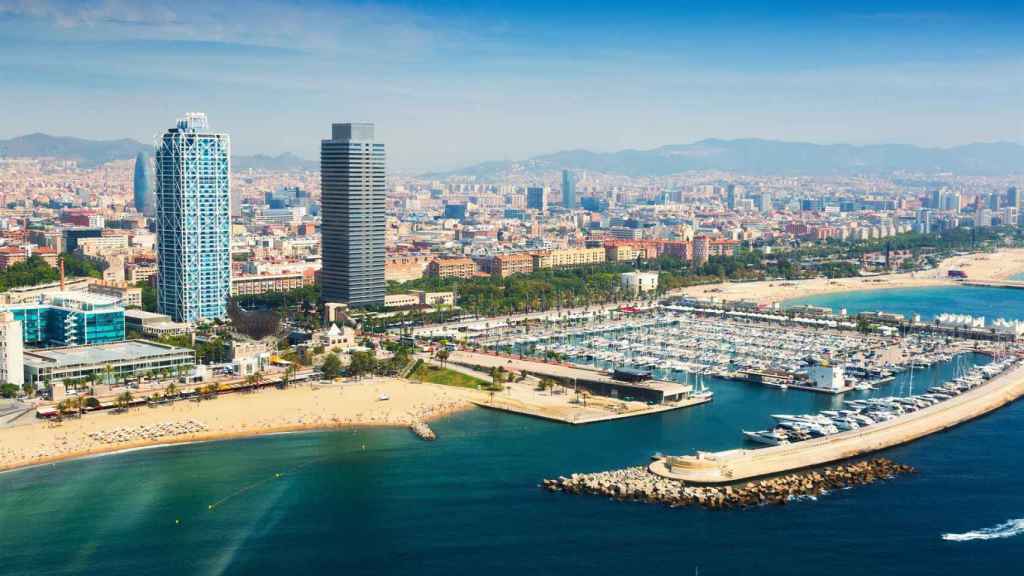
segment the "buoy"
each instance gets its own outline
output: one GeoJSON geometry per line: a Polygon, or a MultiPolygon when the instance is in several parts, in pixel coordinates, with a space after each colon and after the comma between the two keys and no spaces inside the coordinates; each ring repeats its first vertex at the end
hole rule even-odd
{"type": "Polygon", "coordinates": [[[180,524],[180,519],[176,519],[175,522],[176,526],[178,524],[180,524]]]}
{"type": "Polygon", "coordinates": [[[213,509],[213,504],[209,504],[211,505],[208,505],[208,509],[211,510],[213,509]]]}

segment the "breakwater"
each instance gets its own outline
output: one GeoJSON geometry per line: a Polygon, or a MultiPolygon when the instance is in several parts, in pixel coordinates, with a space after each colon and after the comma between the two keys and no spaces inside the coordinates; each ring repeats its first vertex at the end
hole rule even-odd
{"type": "Polygon", "coordinates": [[[430,427],[424,422],[420,420],[414,420],[409,427],[414,434],[421,439],[429,441],[436,440],[436,435],[430,427]]]}
{"type": "Polygon", "coordinates": [[[915,472],[912,467],[898,464],[887,459],[878,458],[800,472],[730,486],[688,486],[684,482],[658,476],[641,466],[590,474],[581,474],[544,480],[541,485],[544,489],[554,492],[607,496],[616,500],[663,504],[673,507],[697,505],[712,509],[742,508],[772,504],[780,505],[801,497],[816,497],[833,490],[868,484],[915,472]]]}

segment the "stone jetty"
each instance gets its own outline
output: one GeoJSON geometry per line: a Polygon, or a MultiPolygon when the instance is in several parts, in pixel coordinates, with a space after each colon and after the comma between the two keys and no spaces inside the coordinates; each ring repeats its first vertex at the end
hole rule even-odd
{"type": "Polygon", "coordinates": [[[898,464],[886,459],[871,459],[852,463],[847,463],[727,486],[689,486],[680,481],[662,477],[652,473],[645,467],[640,466],[590,474],[581,474],[544,480],[540,486],[549,491],[606,496],[617,500],[664,504],[672,507],[698,505],[713,509],[743,508],[771,504],[783,504],[804,497],[816,497],[833,490],[867,484],[914,472],[912,467],[898,464]]]}
{"type": "Polygon", "coordinates": [[[89,437],[98,442],[105,444],[110,444],[150,440],[156,440],[167,437],[189,435],[207,431],[207,426],[197,420],[187,419],[182,421],[172,422],[163,422],[151,425],[128,426],[89,433],[89,437]]]}
{"type": "Polygon", "coordinates": [[[436,435],[426,423],[420,420],[414,420],[409,426],[411,431],[421,439],[431,441],[436,440],[436,435]]]}

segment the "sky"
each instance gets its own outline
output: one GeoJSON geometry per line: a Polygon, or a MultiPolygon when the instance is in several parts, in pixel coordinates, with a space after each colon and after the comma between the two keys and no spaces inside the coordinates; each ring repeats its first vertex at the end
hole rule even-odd
{"type": "Polygon", "coordinates": [[[314,160],[332,122],[367,121],[376,123],[378,139],[387,144],[389,168],[398,172],[445,170],[488,160],[515,160],[565,149],[608,151],[686,143],[706,138],[762,138],[823,143],[903,143],[943,147],[982,141],[1024,141],[1024,2],[864,0],[765,2],[650,0],[639,2],[531,0],[354,2],[249,0],[0,0],[0,139],[35,132],[99,139],[130,137],[149,143],[186,111],[207,112],[213,129],[230,133],[235,154],[292,152],[314,160]]]}

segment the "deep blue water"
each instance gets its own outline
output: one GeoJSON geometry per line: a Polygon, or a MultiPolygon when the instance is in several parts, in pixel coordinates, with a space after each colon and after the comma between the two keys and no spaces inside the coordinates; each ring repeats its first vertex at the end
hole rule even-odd
{"type": "Polygon", "coordinates": [[[881,310],[908,315],[918,313],[926,320],[944,312],[985,316],[988,321],[1001,317],[1008,319],[1024,319],[1024,290],[1015,289],[962,286],[938,287],[878,290],[814,296],[787,301],[785,305],[806,304],[831,307],[837,314],[840,308],[846,308],[850,315],[860,312],[881,310]]]}
{"type": "MultiPolygon", "coordinates": [[[[435,423],[440,440],[428,444],[399,429],[319,432],[160,448],[76,461],[0,475],[0,574],[378,574],[641,574],[654,572],[717,574],[1006,574],[1024,548],[1024,536],[985,541],[947,542],[942,533],[976,530],[1024,516],[1024,459],[1020,458],[1024,403],[1018,403],[967,424],[885,453],[889,458],[918,467],[920,474],[778,507],[736,511],[668,508],[541,492],[536,485],[543,478],[644,463],[652,451],[679,452],[740,446],[739,428],[765,427],[770,413],[820,410],[834,404],[835,398],[792,390],[783,391],[739,383],[711,382],[717,397],[712,404],[665,414],[579,427],[476,409],[435,423]]],[[[951,366],[915,372],[916,387],[946,377],[951,366]]],[[[901,380],[882,392],[906,387],[901,380]]]]}

